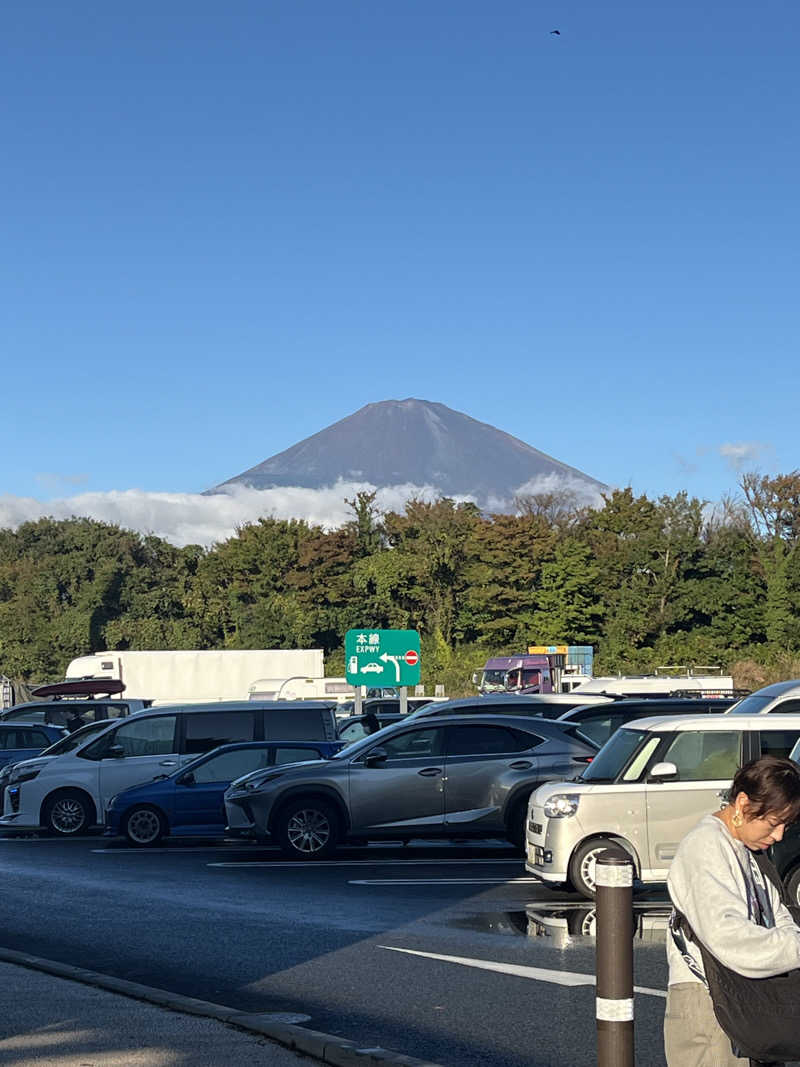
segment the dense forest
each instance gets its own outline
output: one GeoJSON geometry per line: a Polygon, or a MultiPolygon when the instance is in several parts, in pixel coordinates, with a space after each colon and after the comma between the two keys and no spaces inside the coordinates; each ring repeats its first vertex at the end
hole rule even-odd
{"type": "Polygon", "coordinates": [[[403,513],[379,513],[374,494],[362,493],[348,503],[353,517],[344,527],[329,531],[300,521],[264,517],[211,548],[183,547],[91,519],[43,520],[0,531],[0,672],[21,680],[39,682],[62,677],[67,662],[78,654],[105,649],[322,647],[329,674],[343,674],[343,636],[348,627],[417,628],[422,634],[423,682],[444,682],[451,695],[470,691],[469,676],[491,652],[522,650],[529,642],[593,644],[596,673],[639,672],[664,664],[718,664],[736,671],[738,684],[753,686],[797,671],[793,657],[800,644],[800,472],[773,477],[745,474],[738,495],[712,508],[684,493],[653,500],[624,489],[607,495],[600,509],[580,508],[567,493],[520,497],[515,514],[482,515],[473,504],[409,501],[403,513]]]}

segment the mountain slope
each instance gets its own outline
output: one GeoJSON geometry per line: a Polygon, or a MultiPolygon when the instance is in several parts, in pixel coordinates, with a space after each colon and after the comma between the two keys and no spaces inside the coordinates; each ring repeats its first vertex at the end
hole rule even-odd
{"type": "Polygon", "coordinates": [[[368,483],[379,488],[397,485],[429,486],[446,496],[471,496],[482,506],[509,502],[522,488],[545,479],[547,489],[562,483],[594,495],[605,485],[500,430],[440,404],[411,398],[373,403],[221,484],[215,491],[238,484],[261,489],[282,486],[321,488],[335,484],[339,480],[368,483]]]}

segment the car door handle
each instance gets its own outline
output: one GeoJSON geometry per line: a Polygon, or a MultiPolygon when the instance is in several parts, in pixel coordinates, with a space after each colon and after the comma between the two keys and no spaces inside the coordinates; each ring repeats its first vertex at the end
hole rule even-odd
{"type": "Polygon", "coordinates": [[[431,777],[440,775],[442,773],[441,768],[425,768],[418,771],[418,775],[424,776],[431,777]]]}
{"type": "Polygon", "coordinates": [[[163,767],[174,767],[178,765],[178,762],[174,760],[165,760],[161,761],[159,765],[163,767]]]}
{"type": "Polygon", "coordinates": [[[520,770],[525,770],[530,769],[533,765],[531,762],[522,760],[524,761],[516,761],[511,763],[510,766],[511,769],[520,770]]]}

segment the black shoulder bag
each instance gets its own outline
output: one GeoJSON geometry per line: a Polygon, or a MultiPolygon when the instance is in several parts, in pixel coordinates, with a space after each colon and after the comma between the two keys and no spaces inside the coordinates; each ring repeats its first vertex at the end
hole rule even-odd
{"type": "MultiPolygon", "coordinates": [[[[715,1015],[720,1026],[736,1047],[739,1055],[758,1061],[783,1061],[800,1059],[800,968],[772,977],[756,979],[746,977],[724,965],[699,941],[686,918],[676,908],[674,926],[697,946],[701,956],[715,1015]]],[[[787,902],[776,868],[765,855],[756,855],[755,859],[762,872],[778,889],[783,903],[787,902]]],[[[798,921],[797,910],[790,907],[794,920],[798,921]]]]}

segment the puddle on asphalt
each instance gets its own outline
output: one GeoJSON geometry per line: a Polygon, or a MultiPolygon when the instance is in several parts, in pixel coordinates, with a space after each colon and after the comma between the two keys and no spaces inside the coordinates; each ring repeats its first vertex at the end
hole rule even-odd
{"type": "MultiPolygon", "coordinates": [[[[592,904],[535,902],[522,910],[478,913],[452,917],[446,925],[459,929],[492,934],[545,938],[549,939],[553,947],[564,948],[586,944],[596,937],[596,911],[592,904]]],[[[662,902],[634,904],[634,941],[663,944],[665,940],[670,908],[662,902]]]]}

